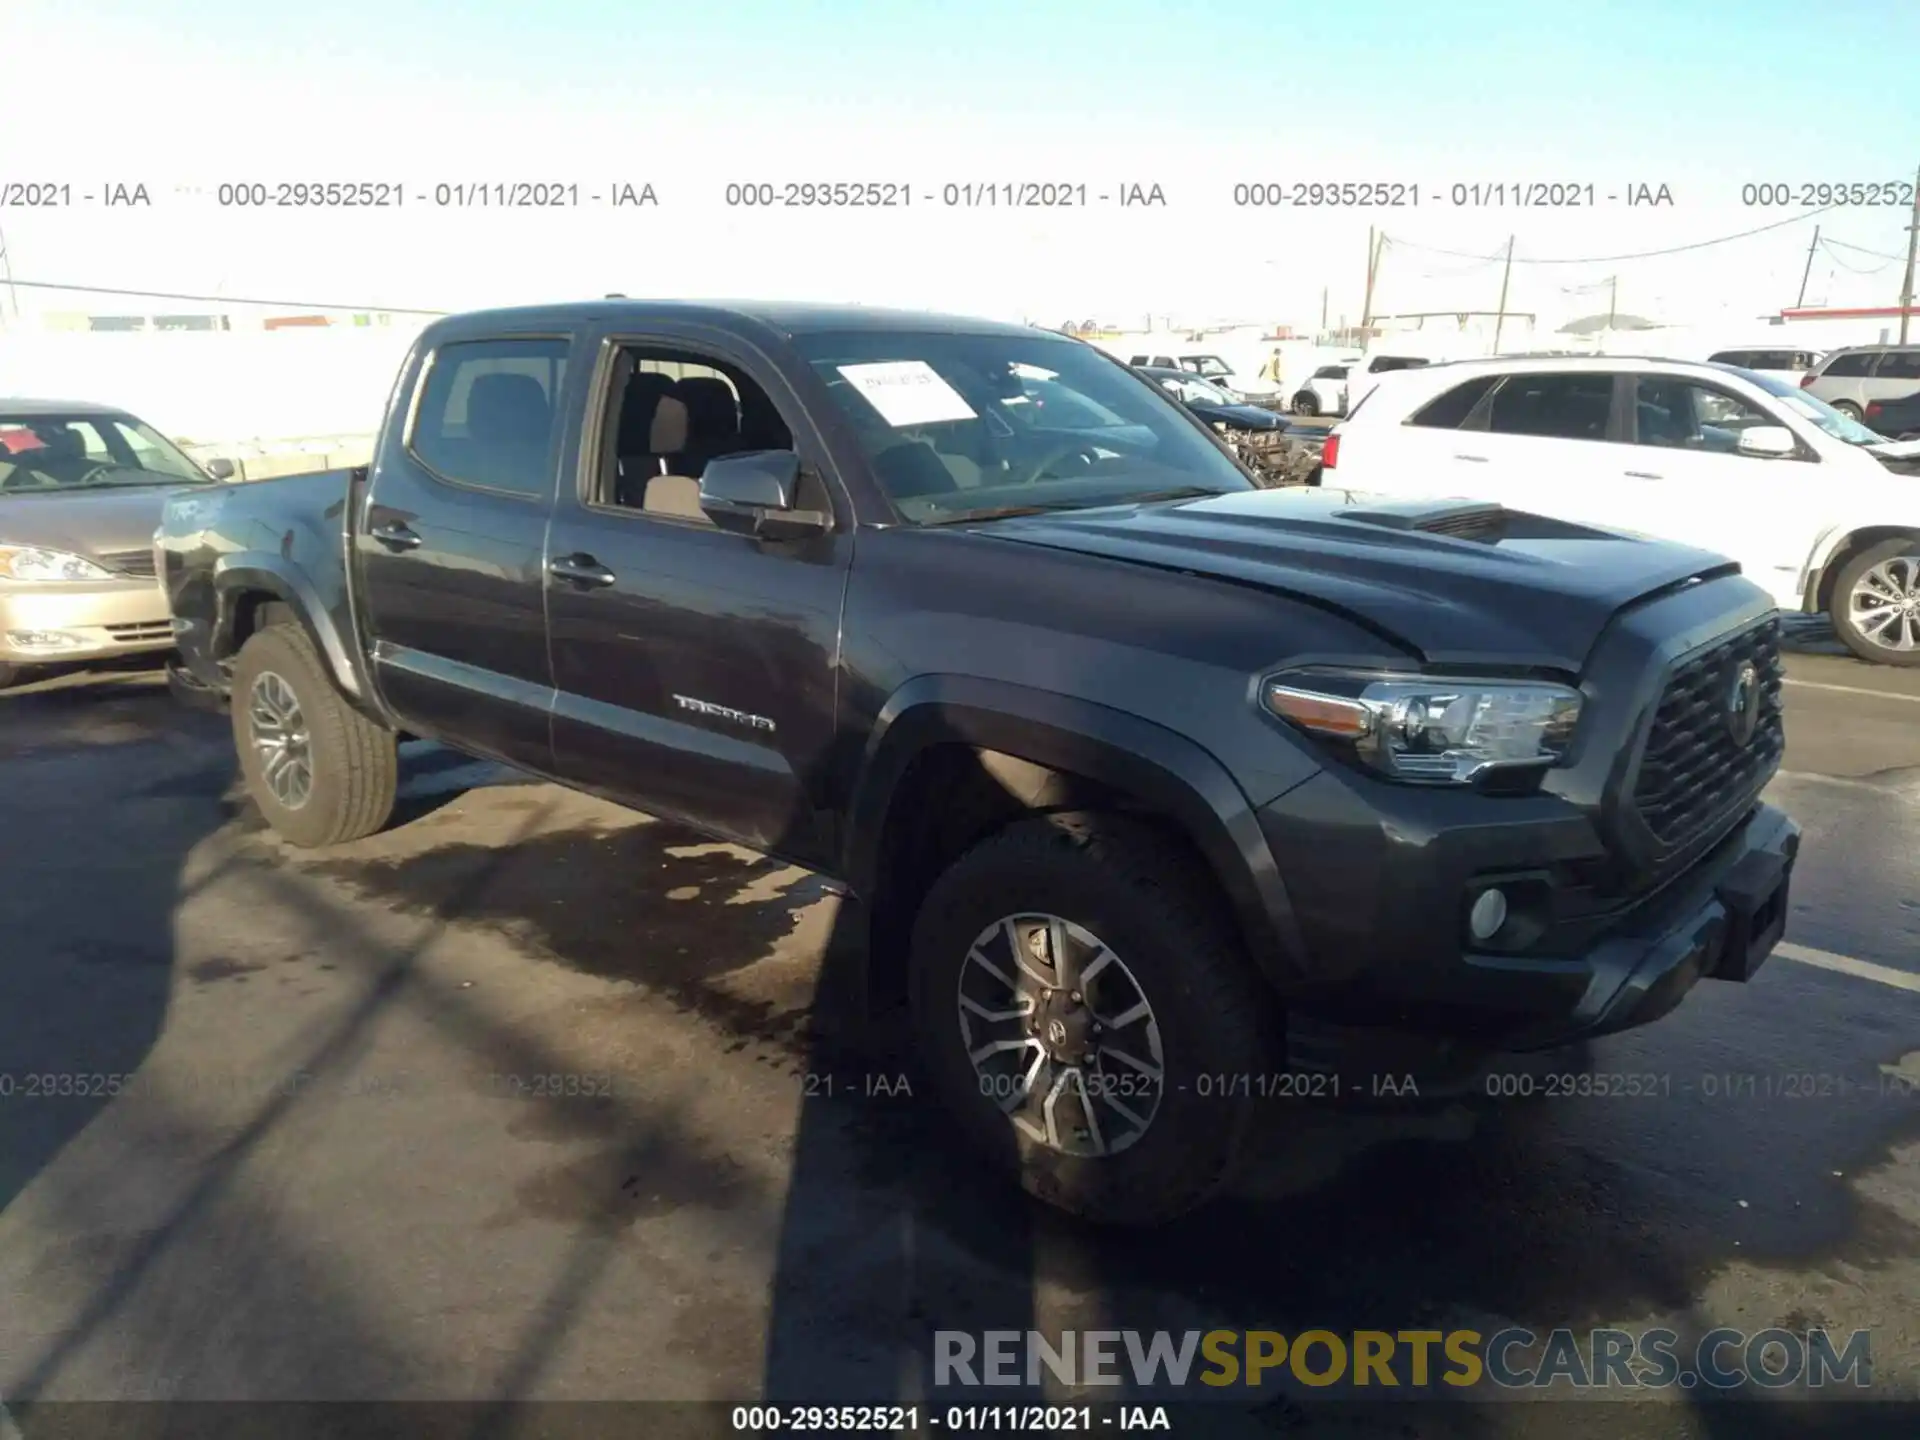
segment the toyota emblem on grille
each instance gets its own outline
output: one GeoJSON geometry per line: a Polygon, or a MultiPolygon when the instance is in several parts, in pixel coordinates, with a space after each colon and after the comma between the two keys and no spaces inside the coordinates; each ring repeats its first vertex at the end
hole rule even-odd
{"type": "Polygon", "coordinates": [[[1752,662],[1742,662],[1734,672],[1726,701],[1726,718],[1729,732],[1736,744],[1744,748],[1752,741],[1758,728],[1762,694],[1757,671],[1752,662]]]}

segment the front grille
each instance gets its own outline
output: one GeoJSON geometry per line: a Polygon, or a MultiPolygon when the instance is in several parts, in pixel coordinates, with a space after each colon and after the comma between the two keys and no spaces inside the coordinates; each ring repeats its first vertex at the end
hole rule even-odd
{"type": "Polygon", "coordinates": [[[1783,751],[1781,627],[1776,616],[1681,660],[1667,680],[1643,753],[1634,793],[1634,805],[1643,823],[1664,846],[1685,845],[1751,797],[1752,791],[1778,761],[1783,751]],[[1758,721],[1751,738],[1742,743],[1736,731],[1733,703],[1741,668],[1752,664],[1759,690],[1758,721]]]}
{"type": "Polygon", "coordinates": [[[104,627],[114,640],[120,642],[154,641],[171,639],[174,633],[171,619],[165,620],[112,625],[104,627]]]}
{"type": "Polygon", "coordinates": [[[102,565],[109,569],[132,578],[157,579],[152,548],[148,547],[137,550],[100,553],[97,558],[102,565]]]}

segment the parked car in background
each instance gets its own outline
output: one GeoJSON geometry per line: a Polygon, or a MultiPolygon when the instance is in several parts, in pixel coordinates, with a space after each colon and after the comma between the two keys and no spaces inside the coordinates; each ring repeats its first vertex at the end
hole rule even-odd
{"type": "Polygon", "coordinates": [[[1341,415],[1346,411],[1346,382],[1352,363],[1336,363],[1317,367],[1292,395],[1289,404],[1293,413],[1304,416],[1341,415]]]}
{"type": "Polygon", "coordinates": [[[1867,403],[1862,422],[1878,433],[1897,440],[1920,439],[1920,388],[1913,393],[1893,400],[1872,400],[1867,403]]]}
{"type": "Polygon", "coordinates": [[[1920,386],[1920,344],[1854,346],[1833,351],[1801,381],[1807,392],[1857,421],[1863,419],[1867,405],[1875,400],[1885,401],[1905,396],[1920,386]]]}
{"type": "Polygon", "coordinates": [[[1139,373],[1154,381],[1218,434],[1222,441],[1263,484],[1274,485],[1315,483],[1324,435],[1296,432],[1283,415],[1265,408],[1237,402],[1229,392],[1196,375],[1176,369],[1141,367],[1139,373]]]}
{"type": "Polygon", "coordinates": [[[1259,488],[1163,390],[1087,344],[1026,326],[852,307],[607,302],[452,316],[425,329],[394,387],[371,467],[174,495],[156,542],[186,664],[229,714],[247,793],[279,836],[309,848],[372,834],[394,811],[400,734],[437,739],[839,879],[874,1011],[903,1006],[919,1068],[981,1157],[1061,1209],[1115,1224],[1163,1222],[1214,1195],[1296,1100],[1352,1095],[1386,1072],[1429,1086],[1468,1085],[1505,1049],[1544,1050],[1657,1020],[1701,980],[1746,982],[1784,936],[1800,832],[1762,797],[1784,754],[1780,628],[1767,595],[1712,554],[1483,509],[1259,488]],[[1727,656],[1740,661],[1739,726],[1700,721],[1727,656]]]}
{"type": "Polygon", "coordinates": [[[166,498],[182,489],[215,485],[216,480],[150,426],[128,412],[89,403],[0,399],[0,686],[11,684],[34,666],[90,661],[172,649],[173,633],[166,601],[156,579],[152,546],[166,498]]]}
{"type": "Polygon", "coordinates": [[[1729,365],[1799,384],[1810,372],[1816,369],[1825,357],[1825,352],[1790,348],[1739,348],[1717,351],[1708,357],[1709,363],[1729,365]]]}
{"type": "Polygon", "coordinates": [[[1840,639],[1863,659],[1908,667],[1920,660],[1920,442],[1893,442],[1788,382],[1718,364],[1609,356],[1586,359],[1500,359],[1440,365],[1386,379],[1329,438],[1323,460],[1327,484],[1399,496],[1471,496],[1583,524],[1677,540],[1731,556],[1784,610],[1829,613],[1840,639]]]}
{"type": "Polygon", "coordinates": [[[1136,369],[1176,369],[1208,380],[1227,392],[1237,401],[1261,401],[1278,398],[1280,392],[1277,383],[1259,374],[1237,371],[1218,355],[1207,351],[1175,349],[1152,354],[1134,353],[1127,362],[1136,369]]]}

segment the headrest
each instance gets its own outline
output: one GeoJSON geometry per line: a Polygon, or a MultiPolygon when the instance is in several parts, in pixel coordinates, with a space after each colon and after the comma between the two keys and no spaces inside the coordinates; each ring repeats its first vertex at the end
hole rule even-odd
{"type": "Polygon", "coordinates": [[[85,437],[76,429],[62,425],[37,432],[44,443],[44,458],[53,460],[80,459],[85,456],[85,437]]]}
{"type": "Polygon", "coordinates": [[[639,371],[630,376],[625,388],[616,436],[616,453],[622,457],[652,453],[651,430],[657,402],[673,389],[673,380],[657,372],[639,371]]]}
{"type": "Polygon", "coordinates": [[[551,414],[544,388],[532,376],[509,374],[485,374],[474,379],[467,400],[468,433],[474,439],[494,443],[525,443],[545,440],[550,423],[551,414]]]}
{"type": "Polygon", "coordinates": [[[716,376],[698,376],[683,378],[674,385],[672,394],[686,405],[693,432],[709,443],[730,441],[740,433],[740,418],[733,390],[726,381],[716,376]]]}
{"type": "Polygon", "coordinates": [[[668,394],[659,400],[652,418],[648,452],[659,455],[676,454],[687,446],[689,432],[689,418],[687,406],[680,400],[668,394]]]}

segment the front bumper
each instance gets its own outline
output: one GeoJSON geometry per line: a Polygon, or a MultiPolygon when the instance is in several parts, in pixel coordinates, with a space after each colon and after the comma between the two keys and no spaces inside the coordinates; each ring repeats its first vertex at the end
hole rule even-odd
{"type": "Polygon", "coordinates": [[[86,584],[42,584],[0,583],[0,661],[20,665],[81,662],[171,649],[175,642],[166,597],[155,580],[120,580],[86,584]]]}
{"type": "Polygon", "coordinates": [[[1288,1003],[1301,1055],[1353,1049],[1352,1034],[1390,1035],[1411,1054],[1426,1047],[1462,1055],[1549,1048],[1647,1023],[1671,1011],[1701,978],[1746,980],[1781,939],[1800,830],[1781,810],[1757,803],[1658,881],[1620,875],[1585,815],[1551,796],[1489,798],[1468,794],[1398,792],[1394,814],[1367,813],[1369,796],[1325,772],[1266,807],[1260,821],[1288,887],[1314,979],[1288,1003]],[[1492,882],[1509,891],[1518,928],[1505,950],[1469,944],[1465,917],[1478,888],[1492,882]]]}

